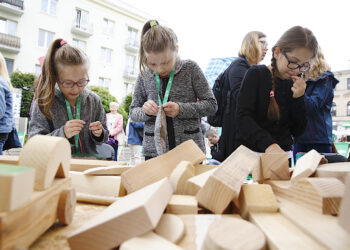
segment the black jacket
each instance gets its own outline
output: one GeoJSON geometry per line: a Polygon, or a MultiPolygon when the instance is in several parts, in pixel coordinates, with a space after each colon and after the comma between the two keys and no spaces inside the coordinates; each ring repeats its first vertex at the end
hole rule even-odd
{"type": "Polygon", "coordinates": [[[262,152],[273,143],[277,143],[282,149],[286,151],[290,150],[293,143],[292,136],[296,137],[300,135],[304,132],[307,123],[305,101],[304,96],[297,98],[293,98],[291,88],[293,84],[292,80],[283,80],[276,77],[275,92],[275,98],[280,110],[280,121],[270,121],[267,117],[267,112],[270,101],[270,92],[272,88],[272,75],[268,68],[264,65],[253,65],[247,72],[243,80],[240,92],[238,97],[237,112],[238,131],[237,132],[237,146],[242,144],[254,151],[262,152]]]}

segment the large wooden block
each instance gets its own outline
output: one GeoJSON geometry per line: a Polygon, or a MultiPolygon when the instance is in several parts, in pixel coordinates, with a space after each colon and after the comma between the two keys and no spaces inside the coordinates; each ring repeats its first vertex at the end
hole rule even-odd
{"type": "Polygon", "coordinates": [[[110,249],[118,246],[124,241],[143,234],[155,228],[156,227],[173,192],[169,179],[165,178],[157,182],[147,186],[118,200],[107,208],[97,216],[89,221],[76,231],[71,234],[68,239],[69,244],[72,249],[110,249]]]}
{"type": "Polygon", "coordinates": [[[35,171],[33,168],[18,166],[0,164],[0,212],[12,211],[26,203],[30,200],[33,192],[34,186],[35,171]]]}
{"type": "Polygon", "coordinates": [[[19,160],[19,165],[31,167],[35,169],[35,190],[44,190],[50,187],[55,177],[63,178],[68,177],[68,173],[70,166],[71,150],[70,145],[67,139],[59,137],[53,136],[36,135],[29,140],[28,141],[23,148],[20,153],[19,160]]]}
{"type": "Polygon", "coordinates": [[[344,193],[344,197],[343,197],[338,221],[341,226],[350,234],[350,176],[348,173],[346,183],[346,188],[344,193]]]}
{"type": "Polygon", "coordinates": [[[340,163],[335,163],[323,164],[319,166],[316,170],[316,172],[315,176],[318,177],[334,177],[338,179],[342,182],[345,183],[346,179],[346,177],[350,172],[350,162],[338,162],[340,163]]]}
{"type": "Polygon", "coordinates": [[[242,145],[234,151],[208,179],[202,189],[200,189],[196,196],[199,203],[201,205],[215,213],[222,213],[232,200],[238,196],[240,191],[241,186],[253,168],[258,166],[260,163],[260,159],[259,155],[242,145]]]}
{"type": "Polygon", "coordinates": [[[176,214],[197,214],[198,212],[198,203],[195,197],[196,196],[184,195],[173,195],[168,203],[166,210],[167,213],[176,214]]]}
{"type": "Polygon", "coordinates": [[[248,219],[248,213],[253,212],[278,212],[278,207],[277,202],[274,194],[270,185],[264,184],[246,184],[241,186],[242,188],[239,197],[239,205],[242,218],[248,219]]]}
{"type": "Polygon", "coordinates": [[[190,163],[192,162],[185,161],[181,161],[172,172],[169,178],[169,179],[176,194],[185,194],[185,187],[187,180],[195,175],[195,171],[194,166],[190,163]]]}
{"type": "Polygon", "coordinates": [[[82,172],[86,175],[116,175],[118,176],[122,174],[123,172],[128,170],[132,168],[131,166],[121,165],[112,165],[114,166],[101,167],[91,168],[84,171],[82,172]]]}
{"type": "Polygon", "coordinates": [[[125,162],[109,161],[105,160],[101,160],[83,159],[73,159],[73,157],[70,161],[70,166],[71,164],[70,170],[75,171],[82,171],[80,172],[86,171],[90,169],[101,167],[115,166],[117,165],[121,166],[125,166],[126,164],[125,162]]]}
{"type": "Polygon", "coordinates": [[[283,197],[315,211],[319,213],[336,215],[339,211],[341,200],[344,194],[344,190],[345,188],[344,184],[335,178],[328,178],[306,178],[298,180],[293,183],[286,181],[269,181],[266,183],[270,184],[276,195],[283,197]]]}
{"type": "Polygon", "coordinates": [[[206,165],[200,164],[196,166],[195,167],[195,174],[196,176],[201,174],[210,170],[215,169],[221,165],[206,165]]]}
{"type": "Polygon", "coordinates": [[[188,179],[185,185],[185,194],[190,195],[196,195],[198,192],[204,185],[208,179],[216,170],[216,168],[204,172],[200,174],[188,179]]]}
{"type": "Polygon", "coordinates": [[[264,179],[277,180],[288,180],[290,179],[289,166],[288,155],[285,153],[264,153],[260,155],[261,159],[261,165],[264,179]]]}
{"type": "Polygon", "coordinates": [[[298,160],[296,163],[291,179],[292,182],[297,180],[311,176],[316,170],[316,169],[319,165],[323,157],[317,151],[313,150],[311,150],[300,158],[298,160]]]}
{"type": "Polygon", "coordinates": [[[172,172],[181,161],[188,161],[192,163],[192,165],[196,165],[206,159],[205,155],[193,140],[189,140],[177,146],[177,147],[172,150],[162,155],[144,162],[143,162],[138,165],[127,171],[122,173],[122,183],[129,194],[145,186],[155,182],[165,177],[169,177],[172,172]]]}

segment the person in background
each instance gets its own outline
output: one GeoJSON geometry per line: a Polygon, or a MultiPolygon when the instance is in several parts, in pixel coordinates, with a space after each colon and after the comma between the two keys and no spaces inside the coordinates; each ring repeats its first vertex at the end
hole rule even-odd
{"type": "MultiPolygon", "coordinates": [[[[307,78],[305,94],[306,111],[307,119],[307,124],[305,132],[301,135],[296,137],[293,149],[293,153],[294,163],[296,160],[296,154],[299,152],[307,152],[313,149],[320,153],[332,153],[332,120],[331,111],[334,95],[334,89],[339,81],[335,78],[333,73],[331,72],[331,68],[326,61],[322,51],[320,47],[310,70],[306,75],[307,78]]],[[[341,161],[346,161],[346,157],[341,161]]]]}
{"type": "Polygon", "coordinates": [[[129,117],[127,131],[128,129],[128,145],[130,149],[130,164],[133,165],[137,164],[141,162],[141,147],[143,139],[144,123],[142,122],[136,122],[132,121],[129,117]]]}
{"type": "Polygon", "coordinates": [[[302,76],[306,72],[310,69],[311,60],[317,55],[318,45],[316,38],[310,30],[299,26],[295,26],[286,31],[272,48],[272,57],[270,66],[260,65],[254,65],[248,69],[242,83],[238,98],[237,109],[237,121],[238,129],[236,138],[237,146],[243,145],[256,152],[277,153],[287,152],[291,160],[292,154],[293,137],[299,136],[304,132],[307,123],[305,99],[304,95],[306,86],[306,83],[302,76]]]}
{"type": "Polygon", "coordinates": [[[200,122],[200,118],[215,112],[217,108],[217,104],[209,85],[203,73],[198,64],[191,60],[181,60],[178,56],[178,44],[176,35],[171,29],[160,25],[156,20],[150,20],[144,26],[141,33],[140,56],[140,74],[136,81],[132,103],[130,109],[130,116],[133,121],[145,122],[143,144],[143,153],[146,160],[150,159],[170,150],[174,148],[181,143],[191,139],[205,152],[204,136],[201,131],[200,122]]]}
{"type": "Polygon", "coordinates": [[[85,53],[78,48],[70,45],[63,39],[56,39],[51,45],[46,55],[42,70],[37,86],[37,95],[33,106],[32,117],[29,123],[29,138],[38,134],[62,137],[68,139],[71,145],[72,155],[91,154],[97,154],[96,145],[99,145],[107,141],[109,133],[106,126],[106,115],[100,99],[97,95],[85,88],[89,81],[88,72],[88,59],[85,53]]]}
{"type": "Polygon", "coordinates": [[[206,133],[206,137],[207,137],[210,144],[211,153],[212,159],[218,160],[219,148],[220,150],[219,144],[219,140],[220,138],[217,133],[214,129],[209,129],[206,133]]]}
{"type": "Polygon", "coordinates": [[[109,106],[110,108],[110,113],[106,114],[107,123],[107,127],[109,131],[109,139],[107,143],[113,147],[115,151],[114,157],[114,161],[117,161],[118,149],[118,145],[121,143],[118,143],[118,135],[123,132],[123,117],[122,115],[118,113],[119,104],[115,102],[110,102],[109,106]]]}
{"type": "Polygon", "coordinates": [[[266,54],[268,47],[265,34],[259,31],[251,31],[244,36],[238,55],[239,57],[233,61],[230,65],[223,73],[224,89],[227,94],[227,102],[225,105],[225,112],[223,117],[222,130],[222,134],[220,138],[220,151],[216,155],[218,161],[224,161],[235,149],[236,120],[236,113],[237,99],[243,78],[247,70],[253,65],[257,64],[263,60],[266,54]]]}

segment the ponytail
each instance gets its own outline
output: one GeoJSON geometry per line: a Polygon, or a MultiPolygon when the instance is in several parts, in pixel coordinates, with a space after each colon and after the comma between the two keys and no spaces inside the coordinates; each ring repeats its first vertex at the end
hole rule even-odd
{"type": "MultiPolygon", "coordinates": [[[[279,107],[276,100],[274,96],[275,86],[275,82],[276,68],[277,68],[276,64],[276,60],[273,55],[271,61],[272,80],[272,89],[270,93],[270,103],[268,109],[267,115],[269,120],[272,121],[276,121],[280,119],[280,114],[279,107]]],[[[275,46],[274,48],[273,46],[272,51],[274,53],[275,46]]]]}

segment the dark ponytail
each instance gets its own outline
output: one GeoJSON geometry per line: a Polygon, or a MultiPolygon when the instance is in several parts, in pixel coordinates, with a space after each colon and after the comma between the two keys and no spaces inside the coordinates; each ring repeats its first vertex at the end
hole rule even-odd
{"type": "MultiPolygon", "coordinates": [[[[273,55],[271,61],[272,83],[272,89],[270,93],[270,103],[268,109],[267,115],[269,120],[274,121],[279,120],[280,118],[280,114],[279,107],[274,96],[275,86],[275,78],[277,66],[276,65],[276,60],[273,55]]],[[[276,46],[272,48],[272,52],[273,54],[276,47],[276,46]]]]}

